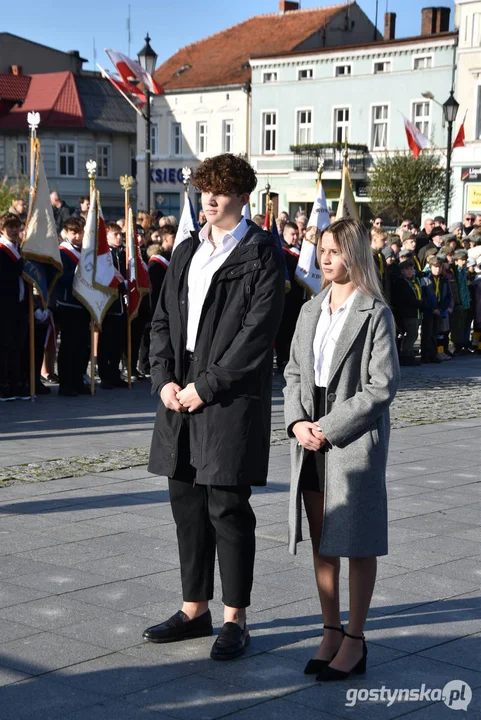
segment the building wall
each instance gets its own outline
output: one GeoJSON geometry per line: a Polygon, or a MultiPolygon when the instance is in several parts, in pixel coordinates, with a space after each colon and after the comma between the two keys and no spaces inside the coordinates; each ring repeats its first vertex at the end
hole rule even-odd
{"type": "MultiPolygon", "coordinates": [[[[248,149],[247,127],[248,123],[249,95],[237,86],[232,88],[205,90],[178,93],[174,92],[152,98],[151,116],[157,140],[157,146],[152,154],[151,171],[151,206],[178,217],[183,205],[183,187],[181,173],[182,167],[196,168],[204,158],[225,152],[223,130],[225,121],[233,121],[232,145],[230,151],[235,154],[246,153],[248,149]],[[173,131],[175,123],[180,123],[182,134],[182,148],[180,153],[175,154],[173,131]],[[207,142],[204,152],[200,151],[199,126],[202,122],[207,127],[207,142]],[[165,203],[159,202],[159,198],[164,198],[165,203]]],[[[139,208],[145,208],[145,120],[139,116],[137,130],[138,190],[139,208]]]]}
{"type": "Polygon", "coordinates": [[[0,73],[9,73],[12,65],[20,65],[23,74],[34,74],[67,71],[71,71],[75,74],[81,73],[82,63],[77,51],[66,53],[16,36],[9,33],[0,33],[0,73]]]}
{"type": "Polygon", "coordinates": [[[348,6],[327,24],[326,31],[320,30],[298,46],[298,50],[306,50],[324,47],[332,47],[342,45],[351,45],[359,43],[369,42],[375,39],[379,40],[382,36],[376,29],[372,22],[357,4],[348,6]]]}
{"type": "MultiPolygon", "coordinates": [[[[423,98],[422,92],[430,91],[441,105],[449,95],[453,57],[454,38],[429,37],[416,42],[329,51],[260,60],[253,60],[251,158],[258,172],[259,179],[256,206],[262,209],[263,179],[268,177],[273,190],[279,191],[279,211],[297,202],[301,205],[306,204],[306,193],[311,196],[309,202],[314,200],[316,172],[304,173],[293,170],[293,153],[289,147],[298,143],[297,122],[299,110],[310,110],[312,123],[310,143],[329,143],[335,141],[334,128],[335,109],[349,108],[348,143],[368,145],[371,160],[383,152],[373,150],[373,105],[388,105],[387,134],[387,151],[407,149],[407,145],[402,114],[413,120],[414,104],[418,102],[426,103],[429,110],[429,128],[427,133],[434,145],[441,148],[446,146],[446,131],[443,126],[442,109],[435,101],[423,98]],[[263,144],[263,114],[270,111],[277,113],[277,145],[275,153],[266,153],[263,144]],[[414,70],[414,59],[423,57],[431,57],[431,68],[414,70]],[[374,63],[390,62],[390,71],[374,74],[374,63]],[[313,68],[313,79],[298,80],[299,70],[313,68]],[[351,74],[336,78],[336,66],[351,66],[351,74]],[[277,82],[263,82],[265,72],[277,72],[277,82]]],[[[336,187],[340,188],[340,171],[322,175],[326,181],[335,180],[330,190],[331,200],[336,200],[336,187]]],[[[365,186],[366,172],[352,173],[353,180],[358,180],[365,186]]],[[[368,203],[364,192],[358,199],[360,203],[368,203]]]]}
{"type": "MultiPolygon", "coordinates": [[[[38,134],[41,144],[42,156],[49,185],[51,191],[57,190],[66,203],[73,209],[78,205],[79,196],[89,194],[89,182],[85,163],[90,159],[97,159],[97,144],[111,145],[111,160],[109,177],[97,177],[97,187],[100,192],[103,211],[106,219],[116,219],[124,215],[124,194],[119,182],[120,174],[131,174],[131,148],[135,148],[135,135],[100,134],[88,132],[54,132],[40,127],[38,134]],[[59,147],[60,143],[69,143],[75,146],[76,170],[74,177],[64,177],[59,174],[59,147]]],[[[18,173],[18,143],[29,143],[27,134],[9,134],[4,136],[5,150],[3,162],[0,150],[0,176],[15,177],[18,173]]],[[[132,198],[135,202],[135,191],[132,198]]]]}
{"type": "Polygon", "coordinates": [[[465,125],[465,147],[454,149],[452,158],[453,174],[453,196],[450,216],[452,221],[461,220],[466,211],[481,212],[481,0],[458,0],[456,11],[456,25],[459,30],[459,40],[455,97],[459,104],[458,116],[454,127],[453,140],[467,110],[465,125]]]}

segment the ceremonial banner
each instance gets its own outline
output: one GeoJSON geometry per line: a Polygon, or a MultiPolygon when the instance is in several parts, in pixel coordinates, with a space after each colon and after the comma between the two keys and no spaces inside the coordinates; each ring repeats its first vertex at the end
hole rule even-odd
{"type": "Polygon", "coordinates": [[[97,217],[97,230],[95,238],[94,268],[93,277],[93,286],[98,289],[104,291],[113,291],[112,294],[117,295],[119,283],[123,283],[124,279],[122,275],[115,267],[108,243],[105,223],[100,206],[99,191],[94,190],[91,196],[90,208],[94,207],[94,212],[97,217]]]}
{"type": "Polygon", "coordinates": [[[350,176],[346,158],[344,158],[342,174],[342,178],[341,193],[336,215],[336,220],[343,219],[354,219],[359,220],[359,215],[354,198],[350,176]]]}
{"type": "MultiPolygon", "coordinates": [[[[101,329],[102,322],[108,309],[118,296],[118,280],[115,288],[110,285],[111,277],[114,273],[109,269],[107,257],[101,261],[99,272],[96,274],[98,240],[100,220],[102,220],[100,232],[104,234],[106,242],[105,226],[100,214],[98,191],[94,190],[91,195],[90,205],[85,228],[82,250],[74,277],[73,288],[73,294],[88,310],[94,323],[101,329]],[[102,280],[109,284],[100,284],[102,280]]],[[[110,262],[114,271],[116,270],[109,250],[110,262]]]]}
{"type": "Polygon", "coordinates": [[[41,155],[39,139],[34,139],[33,144],[33,155],[32,180],[26,225],[25,238],[22,245],[22,254],[24,258],[24,267],[23,276],[25,280],[37,289],[43,305],[47,309],[49,298],[58,277],[64,272],[59,250],[57,233],[50,198],[50,193],[41,155]]]}
{"type": "Polygon", "coordinates": [[[130,87],[129,77],[135,77],[141,82],[154,94],[163,94],[163,88],[155,81],[153,77],[140,66],[141,65],[127,56],[113,49],[107,49],[105,50],[111,61],[116,67],[124,83],[130,87]]]}
{"type": "Polygon", "coordinates": [[[190,236],[191,232],[199,229],[192,204],[187,190],[185,195],[184,204],[182,212],[174,243],[173,252],[179,244],[190,236]]]}
{"type": "Polygon", "coordinates": [[[144,294],[148,293],[149,289],[149,281],[147,268],[142,258],[139,247],[136,241],[133,210],[129,207],[127,231],[127,269],[128,291],[128,310],[129,320],[132,320],[137,315],[140,303],[144,294]]]}
{"type": "Polygon", "coordinates": [[[422,149],[428,147],[430,143],[429,139],[411,122],[404,116],[403,117],[408,145],[413,154],[414,158],[418,157],[422,149]]]}
{"type": "MultiPolygon", "coordinates": [[[[296,281],[300,284],[312,295],[316,295],[320,292],[321,282],[321,272],[316,266],[316,255],[317,245],[316,240],[310,240],[304,238],[302,245],[298,264],[296,270],[296,281]]],[[[317,195],[315,200],[307,226],[307,231],[311,228],[315,228],[320,231],[324,230],[330,223],[329,212],[327,206],[325,193],[321,182],[319,182],[317,195]]]]}

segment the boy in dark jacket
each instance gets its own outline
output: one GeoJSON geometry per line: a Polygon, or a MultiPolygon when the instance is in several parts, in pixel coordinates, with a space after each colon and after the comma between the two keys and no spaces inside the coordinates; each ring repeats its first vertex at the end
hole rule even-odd
{"type": "Polygon", "coordinates": [[[208,223],[176,247],[159,295],[152,323],[150,360],[153,391],[160,396],[150,454],[149,471],[169,478],[170,501],[177,530],[183,598],[182,609],[166,621],[147,629],[143,636],[147,641],[163,643],[213,635],[209,602],[213,596],[215,556],[217,551],[222,583],[225,624],[210,653],[213,660],[230,660],[243,654],[250,641],[245,612],[250,603],[255,551],[255,516],[249,502],[252,485],[265,485],[267,476],[270,434],[272,365],[272,348],[283,310],[286,267],[276,238],[243,218],[242,211],[257,183],[253,168],[241,158],[228,153],[205,160],[195,172],[192,184],[202,192],[202,204],[208,223]]]}
{"type": "Polygon", "coordinates": [[[401,275],[394,283],[392,287],[392,301],[395,320],[399,332],[402,336],[400,348],[400,365],[411,365],[420,364],[415,356],[414,345],[417,339],[423,306],[421,285],[416,275],[416,267],[414,262],[410,257],[400,263],[399,268],[401,275]]]}
{"type": "Polygon", "coordinates": [[[421,280],[422,293],[424,305],[421,335],[421,350],[422,362],[439,363],[449,358],[444,355],[442,341],[442,320],[446,320],[452,312],[453,300],[449,280],[442,275],[443,260],[434,255],[428,258],[429,270],[421,280]]]}
{"type": "Polygon", "coordinates": [[[2,310],[0,314],[0,401],[5,401],[17,399],[30,399],[28,388],[23,383],[24,355],[28,332],[28,309],[26,289],[22,276],[23,268],[23,259],[19,250],[19,241],[22,224],[18,216],[12,213],[7,213],[0,218],[0,302],[2,310]]]}
{"type": "Polygon", "coordinates": [[[57,300],[57,320],[59,324],[61,341],[58,357],[59,394],[69,397],[74,397],[80,394],[90,394],[90,390],[85,384],[83,379],[88,363],[90,351],[90,316],[88,311],[72,292],[73,280],[80,256],[84,232],[84,223],[81,218],[75,218],[71,217],[65,222],[64,229],[67,238],[59,245],[63,268],[63,273],[58,280],[55,289],[57,300]]]}

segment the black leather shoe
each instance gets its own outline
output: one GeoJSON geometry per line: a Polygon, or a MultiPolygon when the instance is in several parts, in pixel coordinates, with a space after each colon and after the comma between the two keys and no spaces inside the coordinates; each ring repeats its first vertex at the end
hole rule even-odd
{"type": "Polygon", "coordinates": [[[211,636],[213,633],[212,618],[209,610],[200,616],[192,620],[188,620],[186,614],[180,610],[163,623],[147,628],[143,634],[143,638],[149,642],[160,643],[164,643],[180,641],[187,639],[211,636]]]}
{"type": "MultiPolygon", "coordinates": [[[[304,670],[304,674],[309,675],[320,673],[333,660],[337,653],[333,653],[335,654],[329,659],[320,659],[314,658],[309,660],[304,670]]],[[[341,624],[341,627],[329,626],[324,625],[324,630],[332,630],[345,634],[344,628],[341,624]]]]}
{"type": "Polygon", "coordinates": [[[343,671],[330,667],[330,665],[325,666],[319,673],[316,678],[317,681],[325,682],[340,681],[348,678],[353,674],[363,674],[366,672],[367,652],[367,647],[365,642],[364,635],[360,636],[355,636],[346,632],[344,636],[354,639],[362,640],[363,654],[359,661],[348,671],[343,671]]]}
{"type": "Polygon", "coordinates": [[[250,641],[250,635],[246,623],[242,629],[236,622],[228,622],[223,625],[222,630],[213,645],[210,656],[214,660],[226,661],[237,658],[244,654],[245,650],[249,645],[250,641]]]}

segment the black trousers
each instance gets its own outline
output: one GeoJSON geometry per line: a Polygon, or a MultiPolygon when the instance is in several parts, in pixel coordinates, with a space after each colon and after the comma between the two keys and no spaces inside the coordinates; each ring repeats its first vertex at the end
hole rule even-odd
{"type": "Polygon", "coordinates": [[[126,314],[116,315],[107,313],[104,319],[101,332],[99,334],[97,357],[97,364],[99,375],[102,381],[111,382],[116,382],[120,380],[120,362],[125,342],[126,330],[126,314]]]}
{"type": "Polygon", "coordinates": [[[57,318],[60,328],[60,347],[58,355],[58,371],[61,388],[79,390],[83,385],[83,377],[86,371],[90,353],[90,316],[86,308],[71,308],[60,305],[57,309],[57,318]]]}
{"type": "Polygon", "coordinates": [[[437,354],[438,339],[440,323],[440,319],[439,315],[429,315],[425,314],[422,319],[421,332],[421,356],[423,362],[429,362],[435,359],[437,354]]]}
{"type": "Polygon", "coordinates": [[[249,502],[251,486],[228,487],[198,485],[191,482],[169,478],[170,501],[176,526],[180,560],[183,598],[184,602],[196,602],[207,601],[213,599],[215,555],[217,550],[222,588],[222,600],[225,605],[235,608],[249,607],[253,579],[256,519],[249,502]]]}

